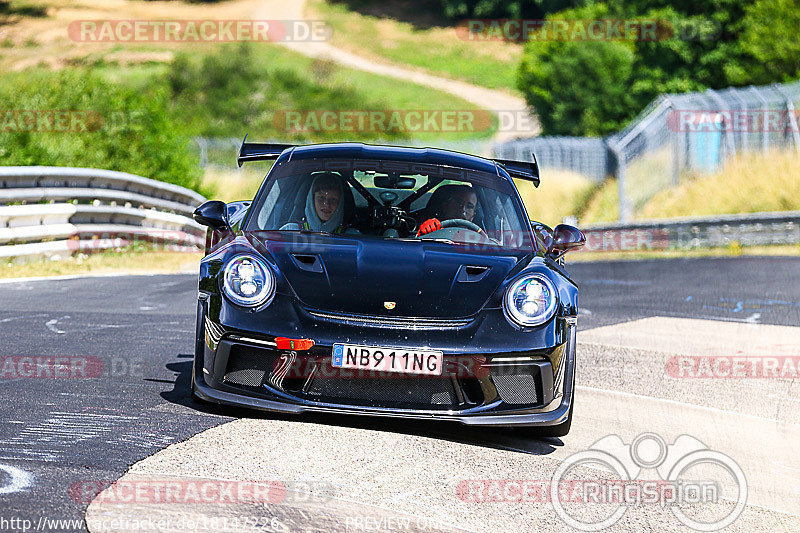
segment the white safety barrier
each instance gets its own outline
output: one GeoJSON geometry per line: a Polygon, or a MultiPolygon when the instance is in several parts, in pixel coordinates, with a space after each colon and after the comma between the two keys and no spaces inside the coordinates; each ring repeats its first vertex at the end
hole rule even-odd
{"type": "Polygon", "coordinates": [[[183,250],[202,249],[206,230],[191,218],[192,211],[206,199],[202,195],[182,187],[121,172],[93,169],[58,167],[0,167],[0,258],[20,258],[64,256],[77,252],[90,252],[126,246],[138,242],[147,242],[183,250]]]}

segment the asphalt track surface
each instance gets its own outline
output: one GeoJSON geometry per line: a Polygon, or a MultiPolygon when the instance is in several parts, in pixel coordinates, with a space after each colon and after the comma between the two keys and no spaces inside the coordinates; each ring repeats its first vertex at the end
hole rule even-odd
{"type": "MultiPolygon", "coordinates": [[[[173,444],[242,416],[261,424],[294,424],[296,420],[235,409],[198,405],[188,397],[197,277],[188,275],[88,278],[0,283],[0,353],[4,358],[4,379],[0,379],[0,401],[5,413],[0,420],[0,520],[26,519],[42,530],[85,530],[82,520],[89,501],[80,489],[90,482],[117,480],[132,465],[173,444]],[[77,365],[89,364],[91,378],[9,376],[24,357],[44,358],[67,357],[77,365]],[[54,520],[79,520],[72,525],[54,520]]],[[[614,394],[640,395],[640,414],[655,416],[664,409],[663,422],[672,417],[719,425],[716,435],[698,430],[697,437],[719,443],[727,439],[758,447],[760,438],[783,442],[775,455],[787,454],[782,486],[800,486],[800,462],[796,460],[799,395],[793,382],[779,391],[777,403],[788,402],[786,411],[763,410],[773,403],[755,386],[756,401],[742,402],[740,389],[715,384],[713,395],[691,384],[679,394],[687,403],[675,404],[675,390],[658,390],[663,380],[658,374],[649,376],[633,363],[648,365],[662,356],[641,346],[614,345],[615,327],[631,325],[631,338],[655,316],[671,327],[696,327],[689,319],[715,320],[733,327],[754,325],[791,336],[795,330],[781,326],[800,326],[800,258],[745,258],[670,260],[573,264],[568,269],[581,288],[579,329],[600,332],[581,341],[597,347],[579,369],[578,385],[592,389],[592,402],[598,412],[615,410],[614,394]],[[589,364],[616,372],[615,365],[627,368],[605,384],[601,376],[588,379],[589,364]],[[758,431],[732,430],[733,425],[752,424],[758,431]],[[657,397],[674,403],[648,403],[657,397]]],[[[619,419],[637,413],[586,416],[585,412],[573,422],[573,432],[562,440],[528,440],[501,432],[494,436],[449,426],[344,417],[302,417],[306,427],[352,439],[361,438],[347,431],[374,430],[437,446],[452,443],[465,447],[478,459],[504,453],[521,462],[563,455],[572,438],[585,448],[597,438],[614,432],[619,419]]],[[[800,530],[794,502],[800,501],[798,488],[772,490],[769,471],[766,480],[753,479],[758,509],[743,518],[742,526],[772,524],[780,530],[800,530]]],[[[493,524],[466,523],[467,529],[494,529],[493,524]]],[[[644,517],[645,522],[663,530],[657,519],[644,517]]],[[[755,455],[744,460],[752,462],[763,460],[755,455]]],[[[419,513],[412,505],[407,512],[419,513]]]]}

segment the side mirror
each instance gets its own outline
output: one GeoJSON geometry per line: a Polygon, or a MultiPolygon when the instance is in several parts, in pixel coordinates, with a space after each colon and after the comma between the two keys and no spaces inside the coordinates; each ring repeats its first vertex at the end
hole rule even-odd
{"type": "Polygon", "coordinates": [[[252,203],[251,201],[235,201],[226,204],[226,219],[231,230],[236,231],[246,215],[252,203]]]}
{"type": "Polygon", "coordinates": [[[586,241],[585,235],[578,229],[573,226],[564,224],[560,224],[554,229],[553,236],[553,240],[548,250],[548,254],[555,259],[557,259],[569,251],[578,249],[584,246],[586,241]]]}
{"type": "Polygon", "coordinates": [[[204,203],[197,208],[193,213],[193,217],[195,221],[214,230],[224,230],[229,228],[227,216],[227,206],[224,202],[217,200],[212,200],[204,203]]]}

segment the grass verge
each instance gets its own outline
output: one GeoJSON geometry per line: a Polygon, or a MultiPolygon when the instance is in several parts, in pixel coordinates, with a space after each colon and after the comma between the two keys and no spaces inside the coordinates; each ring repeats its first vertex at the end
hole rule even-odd
{"type": "Polygon", "coordinates": [[[579,209],[578,222],[580,225],[585,224],[608,222],[616,222],[619,217],[617,180],[613,179],[607,179],[603,183],[596,187],[588,199],[579,209]]]}
{"type": "Polygon", "coordinates": [[[720,171],[712,175],[691,177],[677,187],[665,190],[652,197],[637,214],[637,218],[654,218],[776,211],[800,210],[800,155],[796,150],[784,151],[775,150],[770,152],[745,154],[733,157],[725,163],[720,171]]]}
{"type": "Polygon", "coordinates": [[[219,200],[227,202],[252,200],[261,184],[269,168],[269,165],[252,164],[237,170],[218,169],[209,167],[205,171],[203,179],[203,186],[211,192],[209,199],[219,200]]]}
{"type": "MultiPolygon", "coordinates": [[[[794,150],[775,150],[767,152],[751,152],[732,157],[714,174],[684,176],[681,184],[676,187],[669,187],[652,176],[663,176],[664,172],[647,172],[649,162],[645,162],[634,168],[638,171],[628,173],[632,178],[627,188],[634,205],[638,207],[634,213],[634,219],[639,220],[676,217],[800,210],[800,155],[794,150]]],[[[614,222],[618,220],[618,192],[616,179],[609,179],[602,184],[579,210],[579,224],[614,222]]]]}
{"type": "Polygon", "coordinates": [[[6,260],[0,263],[0,279],[27,277],[98,274],[111,273],[120,275],[129,274],[167,274],[194,271],[198,270],[202,252],[183,252],[129,251],[117,252],[109,251],[90,255],[79,254],[55,260],[51,259],[42,259],[25,262],[10,262],[6,260]]]}
{"type": "Polygon", "coordinates": [[[596,187],[592,182],[582,175],[564,170],[548,170],[545,177],[537,188],[530,182],[522,180],[514,180],[530,218],[553,227],[563,221],[564,217],[571,216],[578,216],[582,207],[593,193],[596,187]]]}

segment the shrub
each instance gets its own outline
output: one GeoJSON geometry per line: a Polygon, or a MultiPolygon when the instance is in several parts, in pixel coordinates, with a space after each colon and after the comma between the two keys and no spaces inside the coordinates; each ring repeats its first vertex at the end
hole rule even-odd
{"type": "Polygon", "coordinates": [[[169,112],[168,91],[164,84],[155,83],[145,88],[136,88],[107,82],[85,70],[66,70],[57,72],[29,71],[11,76],[6,75],[0,83],[0,101],[4,102],[4,122],[0,130],[0,165],[45,165],[101,168],[128,172],[198,190],[200,186],[200,171],[197,159],[188,145],[189,137],[169,112]],[[14,118],[14,112],[32,111],[38,114],[54,111],[86,112],[85,119],[72,122],[65,128],[42,123],[29,127],[14,118]]]}
{"type": "Polygon", "coordinates": [[[526,96],[527,102],[537,111],[544,135],[604,135],[618,130],[629,118],[634,103],[630,90],[634,59],[634,54],[630,47],[617,42],[599,41],[595,42],[553,42],[530,44],[520,67],[519,86],[526,96]]]}
{"type": "MultiPolygon", "coordinates": [[[[303,141],[340,140],[342,133],[338,131],[288,132],[276,122],[276,113],[288,110],[336,110],[381,109],[385,107],[378,102],[371,102],[364,91],[330,81],[330,66],[320,62],[312,63],[311,71],[317,73],[316,80],[292,70],[271,67],[256,54],[252,46],[242,42],[241,46],[223,46],[218,53],[205,56],[201,61],[192,61],[188,55],[178,55],[171,63],[167,77],[175,114],[185,120],[188,128],[196,135],[212,137],[241,137],[245,132],[256,138],[303,141]]],[[[408,135],[398,131],[378,132],[365,131],[348,133],[356,138],[404,138],[408,135]]]]}

